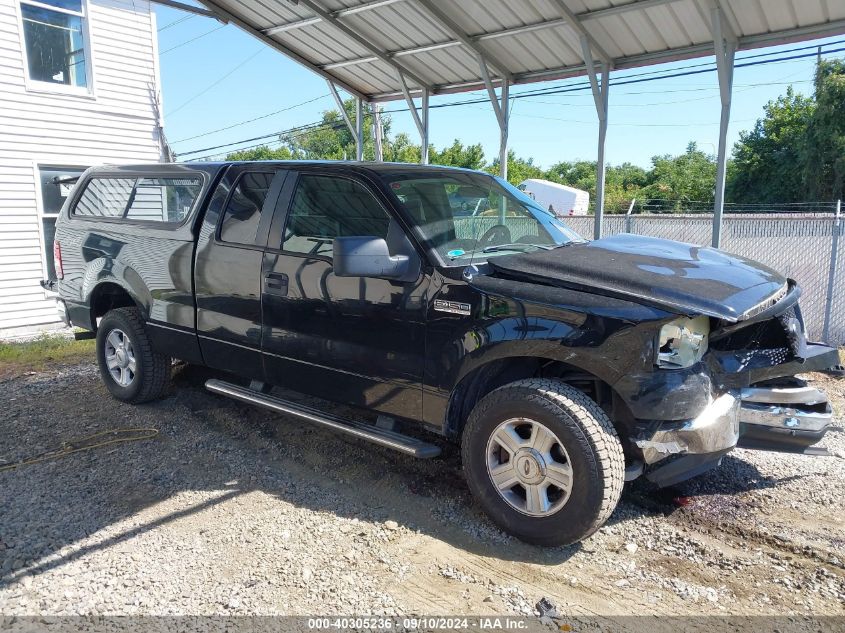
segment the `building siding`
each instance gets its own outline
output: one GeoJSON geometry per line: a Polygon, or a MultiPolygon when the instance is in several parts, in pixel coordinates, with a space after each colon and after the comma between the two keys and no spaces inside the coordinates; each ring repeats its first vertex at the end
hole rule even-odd
{"type": "Polygon", "coordinates": [[[38,285],[47,274],[46,255],[43,251],[39,166],[84,167],[100,164],[158,162],[162,156],[158,127],[156,100],[159,90],[155,15],[144,0],[89,0],[87,6],[87,30],[90,40],[92,94],[86,96],[27,89],[18,0],[0,0],[0,334],[19,328],[34,329],[58,322],[54,299],[38,285]]]}

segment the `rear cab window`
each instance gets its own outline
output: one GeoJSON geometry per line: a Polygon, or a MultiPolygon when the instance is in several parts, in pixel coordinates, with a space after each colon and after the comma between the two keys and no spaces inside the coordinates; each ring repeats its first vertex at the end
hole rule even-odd
{"type": "Polygon", "coordinates": [[[274,170],[265,172],[247,172],[240,175],[225,208],[222,220],[220,224],[220,234],[219,239],[224,242],[250,245],[255,242],[262,210],[275,175],[274,170]]]}
{"type": "Polygon", "coordinates": [[[77,217],[133,222],[154,222],[180,225],[189,217],[199,198],[204,182],[201,174],[173,176],[142,176],[134,177],[94,175],[84,184],[84,188],[72,210],[71,215],[77,217]]]}

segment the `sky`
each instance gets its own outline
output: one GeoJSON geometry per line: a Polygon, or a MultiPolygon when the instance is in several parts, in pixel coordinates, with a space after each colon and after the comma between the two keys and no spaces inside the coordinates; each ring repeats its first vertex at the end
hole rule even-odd
{"type": "MultiPolygon", "coordinates": [[[[224,152],[257,144],[247,139],[319,121],[323,111],[336,107],[324,79],[231,25],[224,26],[213,20],[156,5],[165,131],[174,152],[183,159],[226,156],[224,152]],[[191,152],[238,141],[229,148],[191,152]]],[[[606,159],[609,164],[631,163],[648,168],[654,155],[681,154],[692,140],[704,151],[715,155],[718,139],[720,104],[714,57],[710,57],[611,73],[606,159]],[[614,87],[613,82],[644,73],[679,71],[689,67],[715,69],[710,72],[614,87]]],[[[512,101],[509,148],[545,169],[560,161],[596,160],[598,124],[592,94],[583,77],[560,81],[512,86],[511,96],[541,88],[584,87],[571,93],[527,97],[512,101]]],[[[785,93],[790,84],[798,93],[812,94],[814,56],[735,69],[733,103],[728,139],[730,146],[763,115],[763,105],[785,93]]],[[[483,103],[430,109],[430,142],[439,149],[458,139],[465,144],[482,143],[488,163],[498,156],[499,129],[490,103],[483,103]]],[[[845,36],[741,52],[736,55],[736,64],[815,52],[807,47],[823,44],[828,50],[845,49],[845,36]]],[[[417,144],[420,140],[409,111],[392,113],[392,134],[406,132],[417,144]]],[[[481,92],[431,97],[430,106],[486,96],[481,92]]],[[[405,109],[404,100],[383,104],[384,110],[405,109]]],[[[823,57],[845,56],[844,50],[823,57]]]]}

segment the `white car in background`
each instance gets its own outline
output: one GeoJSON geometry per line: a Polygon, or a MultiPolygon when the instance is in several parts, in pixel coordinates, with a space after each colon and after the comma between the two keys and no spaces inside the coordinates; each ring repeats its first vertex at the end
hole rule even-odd
{"type": "Polygon", "coordinates": [[[587,215],[589,206],[589,192],[564,185],[541,179],[528,179],[518,185],[518,189],[524,192],[545,209],[560,217],[579,215],[587,215]]]}

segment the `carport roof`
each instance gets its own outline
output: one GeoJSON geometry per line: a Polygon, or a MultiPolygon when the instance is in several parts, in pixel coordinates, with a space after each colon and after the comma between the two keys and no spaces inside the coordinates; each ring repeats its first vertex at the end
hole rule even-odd
{"type": "Polygon", "coordinates": [[[583,43],[587,43],[594,59],[617,70],[715,54],[710,10],[719,7],[739,50],[845,33],[845,0],[338,0],[200,0],[210,11],[235,24],[349,92],[370,102],[403,98],[402,79],[414,95],[426,88],[434,95],[485,88],[484,74],[488,69],[494,83],[505,79],[514,84],[551,80],[586,74],[583,43]]]}

